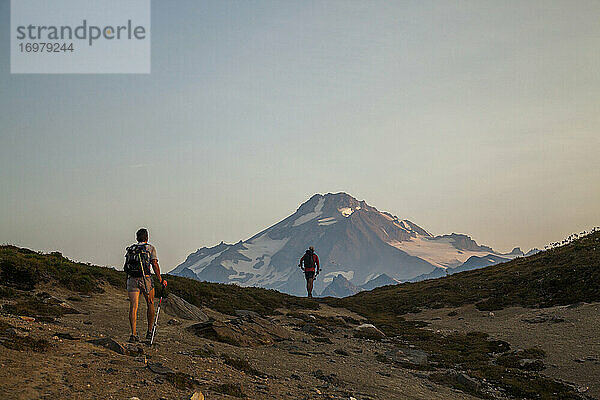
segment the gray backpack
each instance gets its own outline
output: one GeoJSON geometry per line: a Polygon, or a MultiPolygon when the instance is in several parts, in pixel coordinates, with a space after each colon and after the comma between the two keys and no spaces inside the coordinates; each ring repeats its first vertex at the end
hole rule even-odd
{"type": "Polygon", "coordinates": [[[130,277],[141,277],[145,275],[150,275],[150,252],[147,250],[145,242],[144,244],[137,244],[127,247],[125,258],[124,270],[130,277]]]}

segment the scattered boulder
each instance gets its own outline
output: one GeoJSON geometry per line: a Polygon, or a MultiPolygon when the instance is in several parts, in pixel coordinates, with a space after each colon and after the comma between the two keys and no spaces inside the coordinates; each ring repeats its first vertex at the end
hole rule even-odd
{"type": "Polygon", "coordinates": [[[519,362],[519,368],[524,370],[535,371],[541,370],[545,368],[542,361],[537,359],[520,359],[519,362]]]}
{"type": "Polygon", "coordinates": [[[149,370],[157,374],[164,375],[169,374],[174,372],[169,368],[164,366],[162,363],[157,362],[155,363],[147,363],[147,366],[149,370]]]}
{"type": "Polygon", "coordinates": [[[123,345],[118,342],[110,337],[105,338],[101,338],[88,340],[87,343],[89,343],[106,348],[119,354],[135,357],[139,356],[144,354],[144,348],[138,345],[129,344],[123,345]]]}
{"type": "Polygon", "coordinates": [[[461,390],[466,391],[473,393],[478,393],[481,389],[481,385],[479,381],[471,377],[464,373],[458,371],[451,369],[441,373],[435,373],[430,375],[430,379],[437,383],[461,388],[461,390]]]}
{"type": "Polygon", "coordinates": [[[86,341],[89,343],[99,346],[104,347],[119,354],[125,355],[126,353],[125,347],[113,339],[108,337],[106,338],[93,339],[86,341]]]}
{"type": "Polygon", "coordinates": [[[347,353],[349,352],[343,349],[336,349],[335,348],[334,353],[342,356],[350,356],[350,353],[347,353]]]}
{"type": "Polygon", "coordinates": [[[261,317],[248,314],[246,316],[227,321],[209,321],[191,325],[187,329],[198,336],[237,346],[246,347],[252,347],[264,345],[271,345],[277,342],[291,338],[290,332],[285,329],[261,317]]]}
{"type": "Polygon", "coordinates": [[[165,375],[167,381],[175,387],[180,390],[185,390],[193,388],[195,385],[199,385],[201,383],[192,376],[188,374],[181,372],[170,372],[165,375]]]}
{"type": "Polygon", "coordinates": [[[317,336],[321,336],[324,334],[323,330],[313,324],[307,323],[303,325],[302,324],[301,331],[303,332],[312,335],[317,336]]]}
{"type": "Polygon", "coordinates": [[[144,349],[142,346],[129,343],[125,345],[126,355],[128,355],[134,357],[139,357],[144,355],[144,349]]]}
{"type": "Polygon", "coordinates": [[[422,351],[414,349],[406,348],[396,348],[398,349],[393,349],[386,352],[385,356],[395,363],[404,364],[418,365],[422,366],[427,364],[428,357],[426,353],[422,351]]]}
{"type": "Polygon", "coordinates": [[[314,377],[318,379],[333,385],[336,386],[341,386],[345,383],[342,380],[337,377],[335,373],[327,374],[325,374],[322,370],[318,369],[313,374],[314,377]]]}
{"type": "Polygon", "coordinates": [[[387,336],[372,324],[363,324],[354,328],[354,337],[366,339],[378,340],[383,338],[387,336]]]}
{"type": "Polygon", "coordinates": [[[55,333],[54,337],[55,336],[61,339],[70,340],[79,340],[79,338],[75,337],[74,337],[69,333],[62,333],[58,332],[60,333],[55,333]]]}
{"type": "Polygon", "coordinates": [[[169,294],[169,296],[163,300],[162,308],[164,312],[174,317],[189,320],[205,322],[209,320],[208,316],[199,308],[193,305],[181,298],[173,294],[169,294]]]}
{"type": "Polygon", "coordinates": [[[82,311],[75,309],[72,305],[65,301],[53,296],[46,292],[39,292],[35,295],[42,303],[54,306],[58,306],[63,308],[63,314],[84,314],[82,311]]]}

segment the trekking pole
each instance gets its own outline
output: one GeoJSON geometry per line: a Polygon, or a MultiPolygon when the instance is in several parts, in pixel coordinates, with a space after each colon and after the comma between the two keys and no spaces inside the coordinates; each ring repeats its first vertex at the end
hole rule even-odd
{"type": "Polygon", "coordinates": [[[154,344],[153,343],[157,327],[159,315],[163,297],[164,288],[162,288],[160,292],[159,304],[157,309],[154,323],[151,336],[150,345],[154,344]]]}

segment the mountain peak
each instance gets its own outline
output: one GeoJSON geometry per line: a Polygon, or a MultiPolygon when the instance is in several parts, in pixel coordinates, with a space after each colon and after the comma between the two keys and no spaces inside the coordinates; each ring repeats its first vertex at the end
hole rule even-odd
{"type": "Polygon", "coordinates": [[[331,295],[352,292],[363,285],[373,287],[409,279],[429,273],[437,267],[442,269],[456,267],[464,263],[471,255],[482,256],[495,253],[491,248],[479,245],[467,235],[455,234],[435,237],[408,219],[402,219],[391,213],[382,212],[344,192],[322,194],[314,194],[291,215],[248,239],[231,245],[221,244],[212,248],[204,248],[190,255],[173,273],[182,273],[206,281],[238,284],[244,286],[259,286],[299,295],[305,293],[304,278],[297,267],[298,261],[308,246],[314,246],[319,257],[324,277],[316,281],[314,290],[318,293],[324,290],[327,285],[331,286],[331,295]]]}
{"type": "Polygon", "coordinates": [[[336,276],[334,276],[332,282],[322,291],[321,296],[325,297],[329,296],[334,297],[345,297],[353,295],[360,291],[357,287],[345,278],[341,273],[336,276]]]}
{"type": "Polygon", "coordinates": [[[334,202],[339,203],[345,203],[349,204],[354,203],[366,203],[363,201],[359,201],[354,197],[344,192],[330,193],[323,194],[317,193],[310,197],[306,202],[302,203],[301,207],[307,204],[311,204],[316,203],[322,200],[326,203],[334,202]]]}
{"type": "Polygon", "coordinates": [[[297,209],[296,214],[316,217],[318,215],[324,217],[336,218],[340,216],[349,217],[356,211],[360,210],[373,211],[378,211],[373,207],[369,206],[365,201],[360,201],[345,192],[338,192],[338,193],[316,194],[312,196],[297,209]]]}

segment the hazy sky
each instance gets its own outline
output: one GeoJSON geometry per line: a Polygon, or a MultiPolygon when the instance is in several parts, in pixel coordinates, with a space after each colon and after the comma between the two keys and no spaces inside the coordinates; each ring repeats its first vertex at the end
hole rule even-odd
{"type": "Polygon", "coordinates": [[[240,241],[286,217],[313,194],[344,191],[376,207],[411,220],[435,234],[461,232],[499,250],[539,246],[600,224],[600,4],[596,1],[312,1],[152,1],[152,73],[148,75],[10,75],[9,54],[10,0],[0,0],[0,241],[42,250],[57,250],[74,259],[121,267],[125,246],[131,243],[138,226],[148,226],[164,270],[170,270],[198,247],[240,241]]]}

